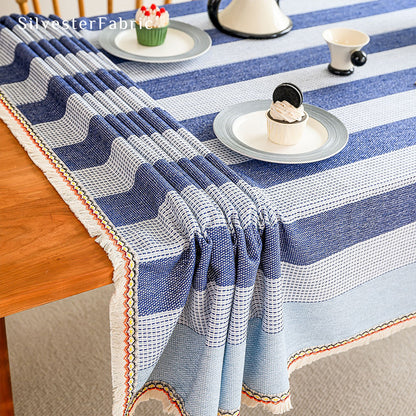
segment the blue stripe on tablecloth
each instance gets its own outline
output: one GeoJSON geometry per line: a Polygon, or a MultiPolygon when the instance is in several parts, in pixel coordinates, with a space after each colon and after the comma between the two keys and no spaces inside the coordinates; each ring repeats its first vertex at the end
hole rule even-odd
{"type": "Polygon", "coordinates": [[[356,244],[407,225],[416,221],[416,206],[415,202],[416,184],[411,185],[353,203],[300,220],[290,224],[281,224],[281,259],[286,262],[299,265],[311,264],[324,258],[356,244]]]}
{"type": "MultiPolygon", "coordinates": [[[[326,45],[314,47],[250,60],[243,63],[239,62],[180,74],[168,77],[149,80],[138,84],[156,100],[172,96],[172,90],[177,95],[234,83],[275,74],[327,63],[330,59],[329,51],[326,45]],[[224,72],[231,76],[223,76],[224,72]]],[[[366,46],[366,51],[370,54],[416,44],[416,27],[411,28],[372,36],[370,44],[366,46]]]]}
{"type": "Polygon", "coordinates": [[[195,254],[195,247],[191,246],[179,255],[157,260],[152,262],[146,262],[139,264],[140,279],[137,280],[137,285],[136,289],[141,295],[142,302],[136,304],[137,314],[144,316],[175,309],[183,307],[186,301],[194,274],[195,254]],[[157,274],[154,270],[158,270],[157,274]]]}
{"type": "Polygon", "coordinates": [[[214,120],[218,113],[214,113],[181,121],[181,124],[198,138],[202,142],[216,138],[213,129],[213,124],[214,120]]]}
{"type": "MultiPolygon", "coordinates": [[[[299,14],[291,16],[294,28],[298,29],[327,24],[353,19],[381,14],[414,7],[416,3],[412,0],[397,0],[393,2],[390,0],[380,0],[376,1],[372,1],[323,10],[316,11],[311,13],[299,14]]],[[[330,1],[327,5],[331,5],[330,1]]]]}
{"type": "Polygon", "coordinates": [[[209,238],[209,242],[197,236],[189,242],[190,247],[185,250],[180,255],[154,261],[139,263],[140,277],[138,283],[137,290],[143,294],[143,302],[137,306],[139,315],[147,315],[183,307],[187,299],[191,283],[195,290],[206,290],[208,282],[215,280],[215,285],[224,286],[252,287],[255,282],[259,260],[259,255],[252,257],[249,253],[245,259],[240,252],[235,253],[228,227],[217,226],[206,231],[209,238]],[[247,263],[250,259],[256,263],[257,267],[249,270],[247,263]],[[236,269],[246,266],[245,273],[240,272],[236,269]],[[205,273],[209,266],[211,273],[205,273]],[[156,276],[154,270],[160,271],[156,276]]]}
{"type": "MultiPolygon", "coordinates": [[[[243,177],[246,181],[257,186],[266,188],[284,182],[313,174],[333,168],[404,148],[416,144],[416,138],[414,132],[416,117],[351,134],[347,148],[331,158],[321,161],[303,165],[278,165],[260,161],[252,160],[232,166],[233,170],[243,177]],[[270,174],[271,170],[274,174],[270,174]]],[[[110,155],[113,140],[121,136],[127,137],[135,132],[120,131],[120,117],[127,117],[122,113],[117,117],[110,115],[106,116],[104,121],[101,116],[94,116],[91,120],[87,137],[84,141],[71,145],[55,148],[55,152],[70,169],[75,170],[89,168],[101,165],[107,161],[110,155]],[[93,159],[88,151],[93,147],[97,150],[93,159]],[[98,136],[99,142],[95,143],[98,136]]],[[[146,122],[142,120],[142,124],[137,127],[143,129],[146,122]]],[[[193,161],[198,164],[197,158],[193,161]]]]}
{"type": "Polygon", "coordinates": [[[192,163],[186,159],[180,160],[178,164],[161,160],[158,161],[152,165],[147,164],[143,164],[138,167],[135,177],[135,181],[133,185],[128,191],[102,197],[96,199],[115,226],[123,226],[155,218],[158,214],[159,207],[163,202],[167,192],[174,191],[180,193],[186,188],[192,185],[196,188],[203,186],[207,187],[213,185],[220,186],[228,182],[227,178],[219,172],[214,172],[211,165],[201,156],[197,156],[192,159],[192,163]],[[153,201],[153,197],[147,196],[149,192],[157,194],[157,205],[153,204],[147,209],[146,204],[153,201]],[[157,173],[161,179],[157,179],[157,173]],[[150,172],[149,176],[145,175],[150,172]]]}
{"type": "Polygon", "coordinates": [[[67,75],[63,78],[59,76],[52,76],[48,84],[48,89],[45,98],[39,101],[18,106],[19,110],[26,116],[31,123],[36,124],[54,121],[58,120],[63,117],[66,111],[67,101],[71,95],[77,93],[81,95],[87,93],[104,92],[108,90],[116,90],[121,84],[115,79],[109,76],[107,71],[101,70],[95,74],[91,72],[82,73],[78,73],[73,76],[67,75]],[[97,74],[107,81],[106,85],[96,74],[97,74]],[[58,95],[62,93],[62,98],[58,95]]]}
{"type": "Polygon", "coordinates": [[[109,114],[104,117],[97,115],[92,117],[89,123],[89,129],[86,137],[83,141],[70,145],[54,148],[54,151],[69,168],[74,171],[99,166],[107,161],[111,153],[112,142],[119,137],[123,137],[126,139],[133,135],[140,137],[144,133],[150,135],[156,132],[162,132],[170,128],[169,126],[159,119],[149,109],[144,109],[139,112],[142,117],[139,117],[136,112],[120,113],[116,115],[109,114]],[[90,149],[94,149],[93,153],[90,149]]]}
{"type": "MultiPolygon", "coordinates": [[[[280,232],[283,247],[282,260],[294,264],[307,265],[338,252],[360,242],[416,221],[416,208],[414,202],[415,184],[407,187],[307,218],[288,225],[282,225],[280,232]],[[326,227],[327,221],[333,221],[334,227],[326,227]],[[342,225],[344,232],[340,235],[338,226],[342,225]],[[285,241],[290,236],[290,242],[285,241]],[[297,255],[293,255],[296,248],[297,255]]],[[[138,290],[143,294],[145,301],[138,305],[140,315],[147,315],[178,308],[184,305],[191,282],[199,287],[198,290],[204,290],[208,282],[206,273],[194,275],[197,246],[205,244],[204,240],[191,239],[189,248],[179,255],[139,264],[141,278],[138,282],[138,290]],[[156,267],[160,271],[157,276],[153,273],[156,267]],[[166,295],[173,292],[175,296],[166,295]]],[[[236,279],[234,264],[234,255],[232,251],[225,251],[219,248],[219,252],[209,254],[206,260],[218,264],[216,283],[220,286],[236,285],[240,287],[249,287],[255,282],[236,279]]],[[[229,231],[223,227],[217,227],[208,231],[213,241],[223,241],[230,238],[229,231]]]]}
{"type": "MultiPolygon", "coordinates": [[[[414,89],[414,79],[416,79],[416,70],[414,68],[404,70],[376,76],[359,80],[310,91],[304,92],[304,102],[321,107],[327,110],[377,98],[414,89]],[[331,101],[332,97],[336,97],[336,100],[331,101]]],[[[195,135],[202,142],[216,138],[212,127],[214,120],[218,113],[214,113],[186,120],[181,121],[181,124],[195,135]]]]}
{"type": "Polygon", "coordinates": [[[21,43],[16,46],[14,53],[14,59],[12,63],[8,65],[4,66],[0,66],[0,85],[2,84],[25,81],[29,75],[30,67],[30,63],[36,55],[25,43],[21,43]]]}
{"type": "MultiPolygon", "coordinates": [[[[371,16],[392,12],[414,7],[415,5],[414,1],[404,0],[394,1],[386,0],[370,1],[370,2],[331,8],[302,14],[292,15],[290,17],[293,23],[293,30],[297,30],[322,25],[371,16]]],[[[224,34],[215,29],[211,29],[206,31],[211,37],[213,45],[231,42],[239,39],[224,34]]]]}
{"type": "Polygon", "coordinates": [[[96,200],[100,207],[116,227],[135,223],[157,217],[159,208],[163,203],[167,193],[175,190],[156,170],[152,165],[146,163],[139,166],[136,172],[134,185],[128,191],[108,196],[97,198],[96,200]]]}
{"type": "Polygon", "coordinates": [[[414,89],[414,80],[416,76],[416,69],[413,68],[405,70],[384,74],[347,83],[339,84],[316,90],[308,91],[304,93],[304,102],[329,110],[340,107],[389,95],[400,93],[414,89]],[[327,99],[331,96],[331,100],[327,99]]]}
{"type": "MultiPolygon", "coordinates": [[[[104,164],[108,159],[111,153],[111,147],[114,140],[121,135],[102,116],[96,115],[90,119],[87,137],[81,142],[75,144],[55,148],[54,151],[59,158],[65,163],[70,170],[76,170],[104,164]]],[[[64,130],[63,132],[57,132],[57,134],[65,134],[64,130]]]]}
{"type": "Polygon", "coordinates": [[[19,24],[18,22],[11,17],[6,15],[7,16],[1,16],[0,19],[0,29],[7,27],[10,29],[19,24]]]}
{"type": "Polygon", "coordinates": [[[338,154],[328,159],[312,163],[295,165],[273,164],[256,160],[252,160],[237,165],[233,165],[232,169],[248,182],[257,186],[265,188],[292,180],[311,175],[372,157],[404,148],[409,146],[416,145],[416,135],[415,131],[416,117],[407,119],[384,125],[378,126],[370,129],[351,134],[347,146],[338,154]]]}
{"type": "Polygon", "coordinates": [[[44,122],[48,122],[61,119],[65,115],[67,101],[70,96],[75,93],[75,90],[68,85],[61,77],[55,76],[49,81],[47,95],[43,100],[18,106],[18,108],[31,123],[35,124],[44,122]]]}

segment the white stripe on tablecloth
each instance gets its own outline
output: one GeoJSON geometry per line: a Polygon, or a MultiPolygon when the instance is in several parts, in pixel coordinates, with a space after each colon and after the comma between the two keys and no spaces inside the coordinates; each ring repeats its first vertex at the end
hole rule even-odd
{"type": "Polygon", "coordinates": [[[28,76],[25,80],[1,85],[2,92],[3,90],[7,96],[16,97],[14,102],[16,106],[33,102],[35,100],[40,101],[45,99],[48,91],[49,82],[52,77],[58,75],[42,58],[36,56],[30,63],[28,76]],[[30,94],[26,93],[30,90],[30,94]]]}
{"type": "Polygon", "coordinates": [[[264,190],[275,203],[283,221],[288,223],[333,209],[371,197],[385,193],[415,183],[416,179],[416,145],[356,162],[273,186],[264,190]]]}
{"type": "Polygon", "coordinates": [[[205,141],[203,144],[208,148],[211,153],[213,153],[223,161],[226,165],[232,165],[242,163],[247,161],[251,159],[232,150],[227,147],[216,138],[211,140],[205,141]]]}
{"type": "MultiPolygon", "coordinates": [[[[91,118],[98,115],[104,117],[110,114],[116,115],[122,112],[138,111],[146,105],[144,101],[146,99],[145,95],[135,87],[128,88],[121,86],[115,91],[108,90],[104,92],[97,90],[94,94],[86,93],[81,96],[76,93],[72,94],[68,99],[66,104],[65,113],[60,119],[52,121],[37,124],[35,128],[38,132],[42,133],[52,148],[79,143],[85,140],[89,131],[91,118]],[[68,136],[62,136],[56,132],[64,131],[69,132],[68,136]],[[81,107],[84,112],[82,118],[77,117],[81,107]],[[133,106],[130,109],[129,105],[133,106]]],[[[5,92],[16,84],[10,84],[2,87],[5,92]]],[[[47,88],[39,83],[40,87],[47,88]]],[[[149,98],[148,103],[153,100],[149,98]]]]}
{"type": "Polygon", "coordinates": [[[112,195],[119,193],[126,192],[133,187],[137,170],[146,160],[122,137],[116,137],[111,144],[111,150],[109,158],[104,164],[83,169],[74,172],[74,177],[88,190],[91,197],[95,199],[105,196],[112,195]],[[121,166],[123,169],[116,169],[121,166]]]}
{"type": "Polygon", "coordinates": [[[1,39],[0,46],[0,66],[5,66],[9,65],[13,63],[15,59],[15,54],[9,52],[15,49],[16,45],[16,36],[8,29],[2,29],[0,32],[1,39]]]}
{"type": "Polygon", "coordinates": [[[171,211],[170,201],[178,197],[176,193],[172,191],[167,196],[164,202],[159,209],[158,215],[156,218],[118,227],[123,234],[125,240],[132,249],[137,250],[139,261],[143,262],[154,261],[180,255],[185,250],[189,247],[189,237],[179,232],[180,227],[172,227],[171,224],[175,224],[175,214],[171,211]]]}
{"type": "MultiPolygon", "coordinates": [[[[125,192],[131,189],[135,182],[136,173],[139,166],[145,163],[153,164],[160,159],[164,159],[167,161],[177,161],[183,157],[185,152],[174,146],[168,148],[164,148],[163,152],[157,143],[162,142],[168,142],[172,143],[178,137],[175,131],[170,129],[164,131],[162,135],[156,132],[149,137],[145,135],[139,137],[132,134],[126,139],[119,137],[112,142],[110,154],[108,159],[104,164],[93,166],[75,171],[74,174],[79,181],[88,189],[92,198],[98,198],[125,192]],[[123,174],[121,176],[116,167],[121,165],[123,174]],[[163,135],[165,140],[161,139],[163,135]]],[[[196,150],[187,146],[188,152],[187,158],[191,158],[199,154],[196,150]]]]}
{"type": "Polygon", "coordinates": [[[207,345],[214,347],[219,347],[226,341],[231,344],[239,344],[246,338],[247,326],[246,324],[250,315],[250,306],[253,290],[253,286],[246,288],[230,286],[220,286],[216,285],[215,281],[209,281],[205,290],[197,290],[191,287],[187,302],[178,322],[191,328],[197,333],[201,335],[207,336],[207,345]],[[213,318],[217,321],[216,330],[215,334],[209,333],[210,322],[213,318]],[[232,311],[229,309],[232,304],[232,311]],[[229,318],[231,312],[231,320],[229,318]]]}
{"type": "Polygon", "coordinates": [[[90,106],[85,100],[86,96],[92,94],[86,94],[82,97],[77,94],[72,94],[68,99],[66,105],[65,113],[63,117],[55,121],[50,121],[34,125],[34,129],[39,136],[47,138],[48,144],[50,147],[54,148],[67,145],[71,145],[83,141],[87,136],[90,125],[90,121],[93,116],[97,115],[97,111],[90,106]],[[83,109],[82,117],[79,117],[79,108],[83,109]],[[66,134],[62,135],[63,131],[66,134]]]}
{"type": "Polygon", "coordinates": [[[325,44],[321,34],[325,29],[337,26],[344,26],[358,29],[372,35],[395,31],[413,27],[416,19],[416,8],[404,10],[356,19],[296,30],[291,32],[285,36],[259,43],[259,41],[247,39],[213,46],[206,54],[194,60],[184,63],[175,63],[167,65],[151,65],[151,71],[147,65],[139,65],[135,62],[122,62],[118,66],[137,82],[180,74],[182,73],[235,63],[274,55],[321,45],[325,44]]]}
{"type": "MultiPolygon", "coordinates": [[[[184,203],[176,191],[171,191],[166,194],[165,199],[159,208],[157,217],[147,220],[143,220],[136,223],[120,226],[118,228],[130,248],[136,251],[139,262],[148,262],[163,259],[180,255],[189,245],[189,235],[195,235],[198,231],[197,227],[187,230],[181,226],[181,221],[187,221],[187,214],[182,211],[178,214],[171,208],[177,203],[184,203]]],[[[190,228],[194,225],[189,222],[190,228]]]]}
{"type": "Polygon", "coordinates": [[[273,86],[283,82],[292,82],[299,86],[304,92],[341,84],[384,74],[412,68],[416,66],[416,45],[403,47],[372,54],[369,58],[367,64],[348,77],[340,77],[327,73],[327,64],[308,67],[264,77],[256,78],[212,88],[169,97],[158,100],[159,105],[168,111],[179,120],[184,120],[221,111],[228,106],[241,102],[260,99],[266,99],[270,97],[273,86]]]}
{"type": "Polygon", "coordinates": [[[396,94],[377,98],[369,101],[357,103],[330,110],[331,113],[339,118],[346,125],[347,129],[350,133],[372,128],[378,126],[409,118],[414,117],[416,105],[416,91],[412,90],[396,94]],[[390,108],[396,106],[399,111],[394,108],[390,108]]]}
{"type": "MultiPolygon", "coordinates": [[[[213,348],[222,346],[227,338],[227,334],[229,330],[229,316],[231,311],[231,307],[238,307],[233,300],[235,295],[241,298],[248,297],[243,295],[253,290],[253,288],[236,290],[243,293],[235,293],[234,286],[222,286],[211,284],[206,290],[202,291],[191,290],[189,295],[191,300],[186,304],[183,315],[181,317],[179,322],[191,327],[201,334],[206,336],[206,345],[213,348]],[[196,316],[200,313],[202,314],[197,319],[196,316]],[[208,299],[208,306],[206,303],[208,299]]],[[[246,315],[240,315],[243,321],[246,315]]],[[[239,305],[243,306],[244,303],[239,305]]]]}
{"type": "Polygon", "coordinates": [[[355,287],[392,270],[399,268],[416,261],[416,250],[414,242],[416,238],[416,223],[410,224],[354,245],[319,261],[313,264],[305,266],[299,266],[282,262],[282,288],[285,302],[321,302],[342,294],[355,287]],[[371,258],[371,263],[367,260],[371,258]]]}
{"type": "Polygon", "coordinates": [[[82,67],[80,61],[76,59],[81,56],[93,56],[93,53],[85,54],[85,52],[81,52],[75,55],[68,53],[65,57],[59,53],[55,58],[49,57],[45,59],[37,57],[30,62],[29,71],[27,78],[21,81],[1,85],[3,91],[11,96],[15,97],[15,104],[17,106],[44,100],[47,95],[50,80],[55,76],[59,76],[63,77],[67,75],[73,76],[77,73],[86,73],[92,70],[84,66],[82,67]],[[33,91],[33,94],[27,94],[27,91],[33,91]]]}

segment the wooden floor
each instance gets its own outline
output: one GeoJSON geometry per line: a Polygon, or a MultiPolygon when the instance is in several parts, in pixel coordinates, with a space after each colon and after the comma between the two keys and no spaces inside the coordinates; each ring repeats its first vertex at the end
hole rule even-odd
{"type": "Polygon", "coordinates": [[[7,342],[3,317],[17,312],[103,286],[111,283],[113,270],[111,263],[103,249],[94,241],[57,193],[40,170],[36,167],[3,122],[0,121],[0,291],[0,416],[13,416],[8,359],[7,342]]]}

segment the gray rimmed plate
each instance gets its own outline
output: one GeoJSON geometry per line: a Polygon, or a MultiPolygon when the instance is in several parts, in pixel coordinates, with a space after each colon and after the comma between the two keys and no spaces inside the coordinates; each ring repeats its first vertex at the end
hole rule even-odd
{"type": "Polygon", "coordinates": [[[194,26],[171,19],[167,33],[166,40],[162,45],[154,47],[148,47],[141,45],[137,42],[134,20],[126,20],[118,22],[114,25],[107,26],[100,34],[99,41],[103,49],[113,55],[127,60],[150,63],[169,63],[183,61],[195,58],[205,53],[210,49],[212,42],[210,36],[204,31],[194,26]]]}
{"type": "Polygon", "coordinates": [[[251,158],[274,163],[295,164],[314,162],[328,158],[340,152],[346,145],[348,141],[348,132],[345,126],[337,117],[318,107],[304,104],[305,111],[309,114],[309,118],[304,135],[298,144],[291,146],[284,146],[276,144],[268,140],[266,114],[271,104],[271,100],[256,100],[233,105],[223,110],[216,116],[213,126],[214,132],[217,137],[224,145],[241,154],[251,158]]]}

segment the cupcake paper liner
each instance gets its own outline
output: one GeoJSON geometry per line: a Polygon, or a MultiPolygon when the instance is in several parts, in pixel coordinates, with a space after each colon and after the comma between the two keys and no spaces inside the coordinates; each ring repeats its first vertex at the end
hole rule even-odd
{"type": "Polygon", "coordinates": [[[140,25],[136,23],[136,31],[138,43],[145,46],[159,46],[163,44],[165,40],[167,32],[168,25],[164,27],[158,28],[151,28],[149,29],[144,27],[140,27],[140,25]]]}

